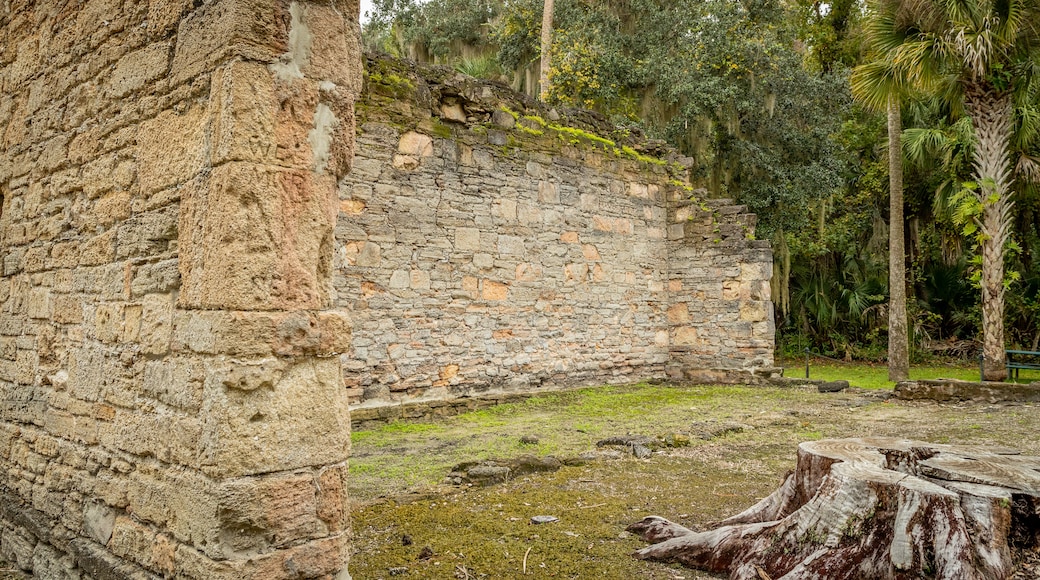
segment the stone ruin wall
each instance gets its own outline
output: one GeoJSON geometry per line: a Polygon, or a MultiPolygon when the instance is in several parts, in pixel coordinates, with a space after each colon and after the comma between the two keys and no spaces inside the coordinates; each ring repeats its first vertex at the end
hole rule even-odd
{"type": "Polygon", "coordinates": [[[41,578],[344,578],[349,545],[345,485],[350,421],[338,358],[352,337],[347,319],[332,308],[331,272],[337,181],[349,168],[353,145],[353,102],[361,86],[356,0],[297,2],[277,0],[99,0],[39,2],[12,0],[0,4],[0,256],[0,558],[41,578]]]}
{"type": "Polygon", "coordinates": [[[726,200],[694,201],[679,157],[666,162],[603,140],[611,127],[588,113],[548,111],[497,84],[478,82],[445,69],[416,67],[370,56],[358,111],[359,125],[354,169],[340,187],[341,210],[336,230],[335,282],[339,305],[349,312],[355,332],[352,349],[342,359],[355,422],[442,412],[444,401],[551,387],[629,383],[649,379],[742,381],[773,366],[773,318],[769,292],[772,258],[768,242],[753,240],[754,216],[726,200]]]}
{"type": "Polygon", "coordinates": [[[387,73],[359,106],[363,123],[355,133],[354,102],[362,88],[356,0],[87,0],[81,3],[13,1],[0,4],[0,471],[0,558],[41,578],[346,578],[349,543],[345,484],[351,402],[362,408],[425,399],[448,399],[501,391],[658,378],[728,378],[772,366],[768,246],[748,239],[754,219],[728,203],[683,201],[689,194],[663,166],[616,152],[589,136],[598,124],[579,118],[562,120],[570,133],[503,117],[502,103],[523,114],[537,113],[502,87],[409,80],[387,73]],[[359,146],[355,173],[349,173],[356,136],[359,146]]]}

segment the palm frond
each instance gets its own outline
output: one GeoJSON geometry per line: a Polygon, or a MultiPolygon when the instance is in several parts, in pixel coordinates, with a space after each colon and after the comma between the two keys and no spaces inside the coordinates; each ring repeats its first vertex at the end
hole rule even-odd
{"type": "Polygon", "coordinates": [[[876,60],[859,66],[854,69],[850,78],[850,84],[853,97],[869,109],[876,111],[884,111],[888,104],[890,95],[899,93],[904,83],[890,62],[883,60],[876,60]]]}
{"type": "Polygon", "coordinates": [[[939,156],[948,148],[949,137],[941,130],[933,128],[907,128],[902,133],[902,147],[904,158],[911,164],[920,168],[927,167],[929,159],[939,156]]]}

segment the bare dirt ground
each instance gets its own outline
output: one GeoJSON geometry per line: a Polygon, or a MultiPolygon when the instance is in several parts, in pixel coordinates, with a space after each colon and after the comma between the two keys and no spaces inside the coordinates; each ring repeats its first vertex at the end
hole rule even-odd
{"type": "MultiPolygon", "coordinates": [[[[886,391],[854,389],[825,395],[810,387],[641,386],[605,387],[538,396],[527,401],[427,423],[397,423],[354,434],[350,491],[353,502],[354,549],[350,569],[355,579],[404,578],[602,578],[697,579],[718,577],[703,572],[634,560],[629,554],[644,544],[623,530],[629,524],[653,513],[695,529],[743,510],[773,490],[794,465],[797,443],[811,439],[884,435],[931,441],[1017,449],[1026,454],[1040,456],[1040,407],[1028,404],[999,405],[910,403],[889,399],[886,391]],[[582,459],[553,472],[523,475],[489,487],[444,480],[454,465],[469,460],[514,458],[524,454],[582,459]],[[598,441],[629,434],[655,439],[651,456],[638,459],[628,447],[597,446],[598,441]],[[541,515],[557,517],[558,521],[536,526],[530,518],[541,515]]],[[[1023,562],[1017,578],[1040,578],[1040,567],[1035,556],[1023,562]]]]}

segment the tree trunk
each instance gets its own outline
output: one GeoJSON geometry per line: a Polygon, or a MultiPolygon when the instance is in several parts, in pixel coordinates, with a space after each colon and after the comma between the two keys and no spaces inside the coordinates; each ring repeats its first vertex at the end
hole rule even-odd
{"type": "Polygon", "coordinates": [[[716,572],[727,572],[732,580],[817,578],[824,579],[895,579],[925,577],[950,580],[1005,579],[1013,573],[1012,550],[1032,550],[1040,547],[1040,458],[1022,456],[1010,451],[989,452],[973,448],[880,437],[809,442],[799,445],[797,467],[780,488],[748,510],[716,524],[710,531],[696,532],[653,515],[627,528],[655,544],[634,553],[636,558],[672,562],[716,572]]]}
{"type": "Polygon", "coordinates": [[[1009,198],[1012,179],[1009,150],[1012,127],[1012,105],[1010,96],[979,84],[969,84],[964,91],[968,112],[972,119],[976,135],[976,142],[973,155],[973,166],[978,187],[977,191],[983,212],[978,224],[983,234],[981,243],[982,261],[982,276],[981,280],[983,327],[983,374],[986,380],[1002,380],[1006,377],[1004,334],[1004,260],[1005,246],[1010,236],[1012,203],[1009,198]]]}
{"type": "Polygon", "coordinates": [[[906,301],[905,248],[903,209],[903,170],[901,144],[901,119],[899,98],[890,95],[888,106],[889,162],[890,190],[889,269],[889,289],[890,295],[888,341],[888,372],[890,381],[903,381],[909,379],[909,352],[906,301]]]}
{"type": "Polygon", "coordinates": [[[540,100],[544,102],[548,100],[550,92],[549,72],[551,67],[551,51],[553,31],[554,0],[544,0],[543,15],[541,34],[540,89],[539,90],[540,100]]]}

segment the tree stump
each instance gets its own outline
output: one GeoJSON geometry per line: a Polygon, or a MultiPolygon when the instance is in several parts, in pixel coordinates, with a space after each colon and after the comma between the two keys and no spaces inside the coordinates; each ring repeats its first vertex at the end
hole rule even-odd
{"type": "Polygon", "coordinates": [[[1005,579],[1013,574],[1013,550],[1036,550],[1040,545],[1040,458],[1019,455],[1016,451],[986,450],[962,446],[934,444],[884,437],[810,441],[799,445],[796,468],[776,491],[744,512],[710,526],[710,531],[696,532],[653,515],[627,528],[654,544],[633,554],[636,558],[681,564],[714,572],[728,572],[731,579],[895,579],[927,577],[941,579],[1005,579]]]}

